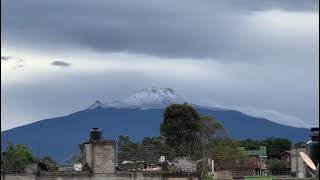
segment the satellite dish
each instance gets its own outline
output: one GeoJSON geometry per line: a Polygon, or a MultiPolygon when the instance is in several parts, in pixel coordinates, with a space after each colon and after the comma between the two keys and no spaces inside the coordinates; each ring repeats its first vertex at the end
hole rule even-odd
{"type": "Polygon", "coordinates": [[[303,160],[307,165],[309,167],[313,170],[316,171],[317,169],[315,165],[311,159],[303,152],[300,152],[300,156],[301,156],[303,160]]]}

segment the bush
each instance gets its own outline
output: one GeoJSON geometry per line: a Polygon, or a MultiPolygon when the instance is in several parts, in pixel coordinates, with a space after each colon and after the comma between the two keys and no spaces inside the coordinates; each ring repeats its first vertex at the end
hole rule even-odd
{"type": "Polygon", "coordinates": [[[268,167],[269,171],[270,174],[275,175],[286,175],[287,173],[287,164],[289,163],[280,160],[278,159],[269,159],[267,162],[268,167]]]}
{"type": "Polygon", "coordinates": [[[24,172],[24,170],[26,166],[27,165],[35,162],[36,160],[33,156],[31,151],[27,146],[19,144],[15,145],[11,143],[8,143],[8,145],[6,151],[1,154],[1,168],[4,170],[9,172],[20,173],[24,172]]]}

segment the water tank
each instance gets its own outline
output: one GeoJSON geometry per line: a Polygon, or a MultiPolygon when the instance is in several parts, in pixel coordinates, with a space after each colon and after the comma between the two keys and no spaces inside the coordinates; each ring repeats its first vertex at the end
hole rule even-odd
{"type": "Polygon", "coordinates": [[[314,163],[317,166],[319,162],[319,128],[311,128],[311,139],[308,143],[307,141],[307,153],[310,158],[314,163]]]}
{"type": "Polygon", "coordinates": [[[102,139],[102,130],[101,130],[97,128],[93,128],[90,132],[90,140],[93,141],[97,141],[102,139]]]}

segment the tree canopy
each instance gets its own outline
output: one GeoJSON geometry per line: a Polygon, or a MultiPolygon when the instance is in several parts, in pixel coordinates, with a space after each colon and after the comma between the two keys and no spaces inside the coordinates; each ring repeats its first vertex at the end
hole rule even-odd
{"type": "Polygon", "coordinates": [[[163,121],[160,127],[160,134],[164,137],[167,144],[175,149],[177,156],[185,156],[193,154],[194,147],[199,138],[198,135],[201,131],[200,122],[200,116],[196,110],[192,106],[185,104],[174,104],[167,107],[164,111],[163,117],[164,117],[163,121]]]}
{"type": "Polygon", "coordinates": [[[267,154],[268,158],[279,158],[279,155],[283,152],[291,149],[292,145],[291,141],[285,138],[276,138],[273,137],[262,140],[253,140],[249,139],[241,141],[239,141],[240,146],[245,147],[245,149],[249,150],[255,150],[259,149],[259,146],[266,146],[267,148],[267,154]]]}
{"type": "Polygon", "coordinates": [[[33,155],[31,151],[27,146],[19,144],[15,145],[14,144],[9,142],[7,146],[7,147],[6,151],[2,152],[1,157],[1,168],[6,171],[11,172],[21,173],[25,171],[24,170],[27,164],[33,163],[36,162],[36,159],[33,155]]]}

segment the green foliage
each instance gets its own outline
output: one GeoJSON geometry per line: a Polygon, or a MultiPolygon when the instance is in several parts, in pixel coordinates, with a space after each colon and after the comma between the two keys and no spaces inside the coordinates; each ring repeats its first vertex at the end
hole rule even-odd
{"type": "Polygon", "coordinates": [[[145,160],[147,163],[152,162],[158,162],[160,156],[164,156],[168,159],[172,159],[174,156],[174,149],[170,148],[167,144],[166,146],[164,139],[160,137],[146,137],[140,142],[138,142],[138,159],[145,160]]]}
{"type": "Polygon", "coordinates": [[[239,141],[239,145],[242,147],[245,147],[246,150],[259,150],[259,146],[267,146],[267,144],[265,142],[257,140],[247,139],[245,140],[239,141]]]}
{"type": "Polygon", "coordinates": [[[30,149],[24,145],[19,144],[15,145],[9,142],[7,147],[6,151],[1,154],[1,168],[6,171],[11,172],[15,172],[20,173],[24,172],[24,170],[27,164],[29,164],[34,163],[36,159],[34,158],[30,149]]]}
{"type": "Polygon", "coordinates": [[[201,115],[200,118],[200,136],[202,141],[206,144],[213,141],[215,138],[219,137],[223,137],[227,136],[227,133],[222,124],[215,119],[214,117],[206,115],[201,115]]]}
{"type": "Polygon", "coordinates": [[[259,146],[267,146],[267,154],[268,158],[278,158],[279,156],[283,151],[290,150],[292,146],[292,144],[288,139],[284,138],[274,138],[273,137],[263,140],[253,140],[249,139],[241,141],[239,141],[240,146],[245,147],[246,150],[258,150],[259,148],[259,146]]]}
{"type": "Polygon", "coordinates": [[[223,138],[219,139],[215,139],[214,142],[210,143],[209,146],[209,158],[214,159],[217,166],[224,169],[227,169],[235,167],[235,165],[239,164],[241,165],[247,157],[245,152],[241,149],[239,149],[239,147],[238,143],[234,140],[230,138],[223,138]]]}
{"type": "Polygon", "coordinates": [[[267,162],[269,173],[273,175],[285,175],[287,174],[287,170],[286,170],[289,164],[287,162],[279,160],[280,159],[268,159],[267,162]]]}
{"type": "Polygon", "coordinates": [[[198,135],[200,132],[200,116],[196,110],[192,106],[185,104],[182,105],[178,104],[173,104],[165,109],[163,114],[164,118],[163,122],[161,123],[160,132],[161,136],[165,138],[166,142],[170,147],[174,148],[177,156],[187,156],[190,154],[194,154],[194,149],[195,145],[198,140],[198,135]]]}
{"type": "Polygon", "coordinates": [[[132,142],[128,136],[124,136],[123,135],[119,136],[118,149],[118,159],[120,163],[120,164],[125,160],[129,161],[132,160],[137,160],[138,156],[137,151],[138,153],[138,145],[136,143],[132,142]]]}
{"type": "Polygon", "coordinates": [[[306,143],[302,141],[296,143],[292,146],[295,148],[303,147],[306,146],[306,143]]]}
{"type": "Polygon", "coordinates": [[[118,155],[120,166],[123,161],[132,161],[136,160],[140,161],[143,160],[147,162],[148,163],[153,163],[158,162],[160,156],[164,156],[168,159],[173,159],[175,156],[175,151],[165,143],[165,141],[160,137],[146,137],[140,142],[132,142],[128,136],[121,136],[119,137],[118,148],[118,155]]]}
{"type": "Polygon", "coordinates": [[[263,141],[267,144],[267,152],[268,158],[279,158],[279,156],[283,151],[290,150],[292,146],[292,144],[288,139],[284,138],[269,138],[263,141]]]}

